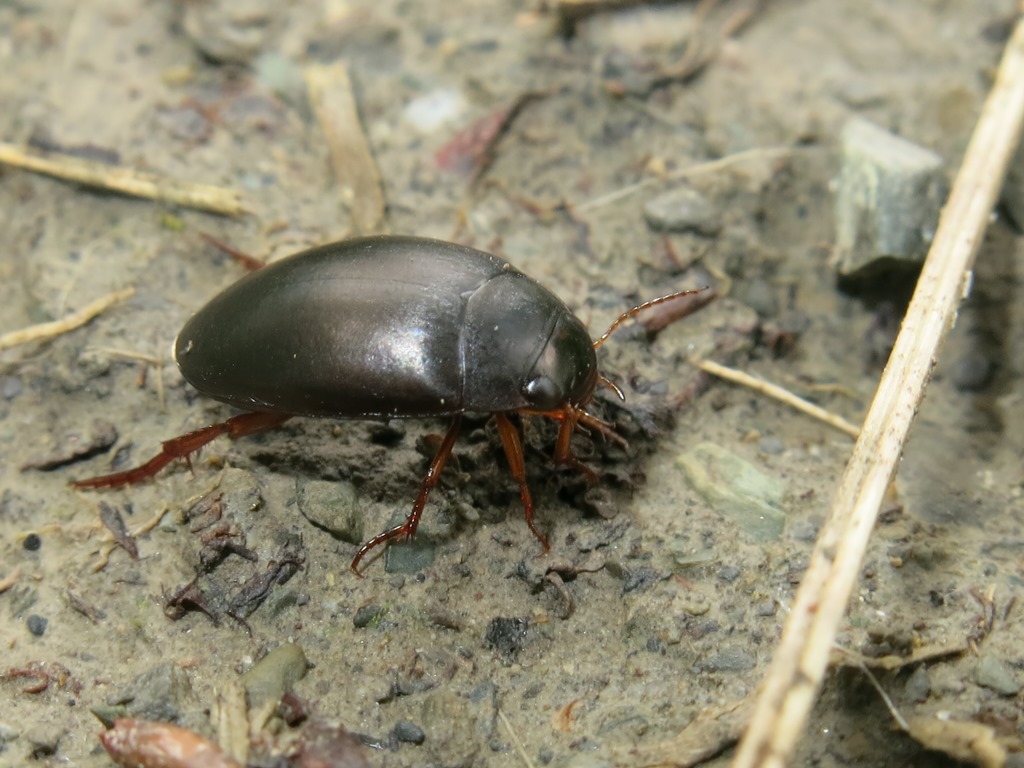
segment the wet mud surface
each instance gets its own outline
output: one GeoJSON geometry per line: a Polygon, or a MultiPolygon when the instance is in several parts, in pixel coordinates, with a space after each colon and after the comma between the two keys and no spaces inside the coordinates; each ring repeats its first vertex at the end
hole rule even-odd
{"type": "MultiPolygon", "coordinates": [[[[1005,41],[1011,3],[769,3],[699,71],[678,76],[694,11],[688,3],[597,15],[561,27],[542,3],[465,2],[440,14],[414,2],[252,4],[249,17],[191,16],[179,4],[113,0],[102,2],[0,3],[0,139],[59,147],[165,175],[240,190],[251,213],[234,219],[103,193],[9,168],[0,169],[0,331],[59,318],[107,293],[132,286],[136,294],[83,327],[53,339],[0,351],[0,579],[12,578],[0,597],[0,765],[109,766],[95,713],[170,721],[216,739],[216,716],[239,677],[272,650],[297,643],[305,655],[279,674],[314,721],[337,723],[361,737],[371,766],[650,765],[665,757],[661,746],[701,714],[743,701],[762,678],[853,440],[756,393],[707,377],[687,361],[702,356],[774,380],[857,424],[870,400],[907,295],[907,279],[892,276],[840,290],[835,275],[833,197],[842,124],[857,114],[938,153],[953,176],[1005,41]],[[303,66],[345,61],[387,202],[386,231],[453,239],[499,254],[558,294],[597,336],[630,305],[677,289],[713,283],[716,300],[655,332],[634,321],[600,349],[601,371],[624,390],[625,404],[601,388],[593,408],[630,442],[628,450],[594,435],[577,435],[573,448],[601,482],[550,465],[556,429],[539,418],[523,419],[528,479],[551,550],[545,555],[525,524],[497,431],[484,414],[470,416],[414,542],[382,552],[357,579],[348,567],[361,542],[405,517],[446,424],[428,420],[377,422],[298,420],[234,443],[224,438],[135,488],[77,492],[69,482],[142,463],[167,439],[235,414],[189,388],[170,359],[170,344],[189,315],[246,271],[203,239],[203,232],[263,259],[355,234],[350,201],[339,193],[320,126],[304,95],[303,66]],[[474,169],[465,131],[515,108],[487,167],[474,169]],[[719,496],[749,474],[764,515],[719,496]],[[120,517],[127,547],[110,543],[120,517]]],[[[983,722],[1010,740],[1020,738],[1021,590],[1024,325],[1017,232],[997,219],[979,257],[973,292],[944,351],[865,562],[839,643],[863,656],[908,659],[876,676],[903,715],[983,722]]],[[[949,763],[902,734],[862,672],[842,665],[830,673],[796,764],[885,766],[949,763]]],[[[250,763],[270,766],[301,722],[278,714],[253,738],[250,763]]],[[[723,2],[708,23],[713,31],[736,9],[723,2]]]]}

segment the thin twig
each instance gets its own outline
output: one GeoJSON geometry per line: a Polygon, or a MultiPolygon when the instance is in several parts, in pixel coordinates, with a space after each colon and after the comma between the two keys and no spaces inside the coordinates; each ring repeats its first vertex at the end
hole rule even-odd
{"type": "Polygon", "coordinates": [[[675,170],[662,176],[650,177],[608,193],[592,200],[573,206],[575,212],[579,214],[609,205],[635,193],[646,187],[667,181],[694,177],[720,171],[751,160],[761,160],[778,157],[784,157],[799,151],[797,147],[781,145],[781,146],[757,147],[741,151],[712,160],[692,164],[675,170]]]}
{"type": "Polygon", "coordinates": [[[860,430],[857,426],[834,414],[796,395],[780,386],[735,369],[729,368],[709,360],[693,359],[691,363],[702,370],[729,381],[739,384],[776,399],[833,427],[855,438],[859,436],[860,430]]]}
{"type": "Polygon", "coordinates": [[[20,577],[21,571],[20,565],[15,567],[12,572],[2,579],[0,579],[0,593],[5,592],[17,583],[20,577]]]}
{"type": "Polygon", "coordinates": [[[879,695],[897,724],[905,732],[909,732],[909,726],[906,720],[902,715],[891,698],[881,685],[877,678],[860,655],[852,652],[837,644],[833,648],[843,655],[848,657],[867,679],[879,695]]]}
{"type": "Polygon", "coordinates": [[[740,746],[734,765],[738,768],[780,768],[787,763],[802,733],[825,672],[831,649],[848,603],[884,494],[894,474],[914,415],[920,404],[942,342],[954,320],[1003,179],[1019,137],[1024,116],[1024,21],[1018,21],[1006,48],[997,77],[973,133],[901,329],[838,490],[832,510],[816,544],[761,692],[750,728],[740,746]]]}
{"type": "Polygon", "coordinates": [[[498,708],[498,713],[499,717],[506,729],[515,746],[517,751],[522,759],[527,768],[534,768],[534,765],[512,725],[510,721],[502,709],[498,708]]]}
{"type": "Polygon", "coordinates": [[[0,350],[59,335],[80,327],[88,322],[111,306],[134,295],[134,288],[128,288],[108,295],[92,302],[81,309],[59,320],[38,324],[0,335],[0,350]]]}
{"type": "Polygon", "coordinates": [[[127,350],[123,350],[111,347],[88,347],[86,351],[102,354],[113,357],[142,362],[158,367],[162,366],[164,362],[161,358],[143,353],[127,350]]]}
{"type": "Polygon", "coordinates": [[[55,152],[36,150],[5,142],[0,142],[0,163],[85,185],[131,196],[167,202],[187,207],[236,217],[246,211],[239,194],[233,190],[168,178],[126,167],[94,162],[55,152]]]}

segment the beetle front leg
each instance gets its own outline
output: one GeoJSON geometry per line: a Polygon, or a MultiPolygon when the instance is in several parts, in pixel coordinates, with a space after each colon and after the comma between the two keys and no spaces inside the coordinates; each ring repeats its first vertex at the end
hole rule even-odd
{"type": "Polygon", "coordinates": [[[582,473],[586,478],[589,485],[595,485],[598,480],[597,474],[588,466],[576,458],[571,451],[571,440],[577,425],[577,414],[573,413],[571,416],[567,415],[560,423],[553,458],[553,463],[558,466],[568,466],[582,473]]]}
{"type": "Polygon", "coordinates": [[[409,515],[403,523],[379,534],[362,545],[353,559],[350,568],[357,576],[362,577],[359,565],[362,559],[372,550],[382,544],[393,540],[410,538],[415,534],[424,508],[433,489],[438,484],[442,470],[451,454],[461,426],[461,415],[456,415],[437,452],[431,463],[409,515]]]}
{"type": "Polygon", "coordinates": [[[73,487],[78,489],[113,488],[138,483],[153,476],[175,459],[183,457],[191,469],[190,455],[222,435],[226,435],[232,440],[279,426],[291,416],[281,414],[258,412],[240,414],[220,423],[208,426],[163,442],[161,452],[142,465],[123,471],[73,482],[73,487]]]}
{"type": "Polygon", "coordinates": [[[522,445],[517,429],[503,413],[495,413],[494,417],[510,468],[512,475],[519,484],[521,500],[527,525],[542,545],[545,553],[551,549],[546,537],[539,531],[534,521],[534,508],[531,494],[526,481],[525,463],[522,445]]]}

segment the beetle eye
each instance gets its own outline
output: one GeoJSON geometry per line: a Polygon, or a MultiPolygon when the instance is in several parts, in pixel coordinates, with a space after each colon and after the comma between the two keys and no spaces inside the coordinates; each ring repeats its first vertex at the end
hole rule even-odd
{"type": "Polygon", "coordinates": [[[522,394],[529,402],[531,406],[541,410],[553,410],[564,404],[564,396],[561,390],[552,379],[541,374],[529,380],[523,387],[522,394]]]}

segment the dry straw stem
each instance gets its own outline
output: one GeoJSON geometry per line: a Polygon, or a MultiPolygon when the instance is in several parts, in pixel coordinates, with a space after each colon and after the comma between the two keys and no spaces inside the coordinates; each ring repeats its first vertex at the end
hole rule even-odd
{"type": "Polygon", "coordinates": [[[718,377],[744,386],[778,400],[831,426],[855,438],[859,436],[860,428],[841,417],[796,395],[782,387],[741,371],[727,367],[709,360],[693,359],[691,363],[702,370],[718,377]]]}
{"type": "Polygon", "coordinates": [[[914,415],[920,403],[941,343],[955,318],[956,309],[969,284],[971,268],[1009,162],[1019,138],[1024,107],[1024,22],[1018,22],[1006,49],[995,82],[979,118],[898,337],[841,482],[830,515],[815,546],[774,659],[762,686],[752,723],[740,745],[734,765],[738,768],[779,768],[787,763],[801,734],[825,672],[839,623],[842,619],[885,491],[893,475],[914,415]]]}
{"type": "Polygon", "coordinates": [[[133,288],[128,288],[107,295],[92,302],[81,309],[59,320],[38,324],[0,335],[0,350],[51,337],[65,333],[84,325],[111,306],[132,296],[135,292],[133,288]]]}
{"type": "Polygon", "coordinates": [[[341,62],[330,65],[313,65],[305,70],[308,97],[323,131],[330,155],[335,176],[340,187],[344,203],[349,208],[357,234],[373,234],[380,231],[384,219],[385,201],[379,171],[360,120],[356,101],[345,65],[341,62]]]}
{"type": "Polygon", "coordinates": [[[0,142],[0,163],[78,183],[131,196],[167,202],[182,206],[220,214],[235,216],[246,212],[238,193],[228,189],[167,178],[125,167],[109,165],[59,153],[36,150],[5,142],[0,142]]]}

